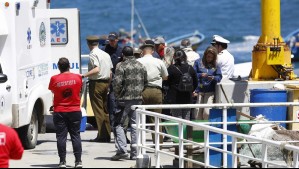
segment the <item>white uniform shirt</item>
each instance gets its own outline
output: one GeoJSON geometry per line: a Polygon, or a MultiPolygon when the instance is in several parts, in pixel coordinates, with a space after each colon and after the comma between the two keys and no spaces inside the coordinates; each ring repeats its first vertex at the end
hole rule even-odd
{"type": "Polygon", "coordinates": [[[157,87],[163,88],[162,87],[162,77],[168,77],[168,72],[166,67],[162,60],[155,58],[151,55],[146,55],[141,58],[136,61],[138,61],[145,66],[145,67],[147,71],[148,86],[157,87]]]}
{"type": "Polygon", "coordinates": [[[113,65],[109,54],[98,48],[94,48],[90,53],[90,60],[88,66],[88,72],[96,67],[99,67],[100,71],[98,74],[93,75],[89,77],[89,79],[94,80],[106,80],[110,79],[110,76],[111,70],[113,67],[113,65]]]}
{"type": "Polygon", "coordinates": [[[192,66],[193,67],[196,60],[200,59],[200,55],[191,48],[185,48],[182,50],[184,50],[187,56],[187,60],[188,64],[192,66]]]}
{"type": "Polygon", "coordinates": [[[218,57],[217,60],[217,66],[221,68],[221,70],[223,78],[224,79],[232,78],[234,73],[234,58],[227,50],[223,50],[223,51],[219,53],[217,57],[218,57]]]}

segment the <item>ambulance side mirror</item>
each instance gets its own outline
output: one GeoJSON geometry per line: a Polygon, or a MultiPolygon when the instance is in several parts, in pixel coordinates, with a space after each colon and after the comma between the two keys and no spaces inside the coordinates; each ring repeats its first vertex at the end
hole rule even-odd
{"type": "Polygon", "coordinates": [[[7,82],[8,78],[7,79],[7,75],[4,74],[0,74],[0,83],[4,83],[7,82]]]}

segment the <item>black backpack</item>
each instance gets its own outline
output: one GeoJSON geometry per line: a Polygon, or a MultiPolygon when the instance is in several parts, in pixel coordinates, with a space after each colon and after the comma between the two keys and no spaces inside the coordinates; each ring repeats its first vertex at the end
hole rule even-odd
{"type": "Polygon", "coordinates": [[[190,68],[190,67],[189,65],[188,72],[186,73],[182,73],[182,71],[178,68],[175,66],[177,69],[182,75],[180,79],[180,81],[177,87],[178,91],[183,92],[193,92],[193,79],[190,74],[189,72],[190,68]]]}

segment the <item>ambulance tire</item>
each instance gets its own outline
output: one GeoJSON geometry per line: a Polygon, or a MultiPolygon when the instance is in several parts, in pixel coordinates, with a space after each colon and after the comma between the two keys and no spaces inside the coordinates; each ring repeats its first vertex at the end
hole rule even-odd
{"type": "Polygon", "coordinates": [[[37,144],[38,130],[38,119],[36,110],[34,108],[31,119],[30,124],[23,127],[19,129],[19,135],[22,142],[24,148],[28,150],[29,149],[33,149],[35,148],[37,144]]]}

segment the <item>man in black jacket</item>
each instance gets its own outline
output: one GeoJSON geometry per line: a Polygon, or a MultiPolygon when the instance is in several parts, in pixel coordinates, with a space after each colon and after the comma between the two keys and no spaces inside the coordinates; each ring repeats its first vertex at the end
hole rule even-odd
{"type": "MultiPolygon", "coordinates": [[[[105,46],[103,50],[110,55],[112,63],[113,63],[113,70],[112,68],[113,75],[114,77],[116,66],[117,64],[122,61],[122,47],[118,45],[119,40],[118,39],[118,34],[115,32],[111,32],[110,34],[109,32],[108,39],[109,43],[105,46]]],[[[113,87],[111,82],[108,98],[108,105],[107,105],[109,113],[110,121],[111,126],[113,127],[114,123],[114,116],[116,109],[115,97],[113,87]]]]}

